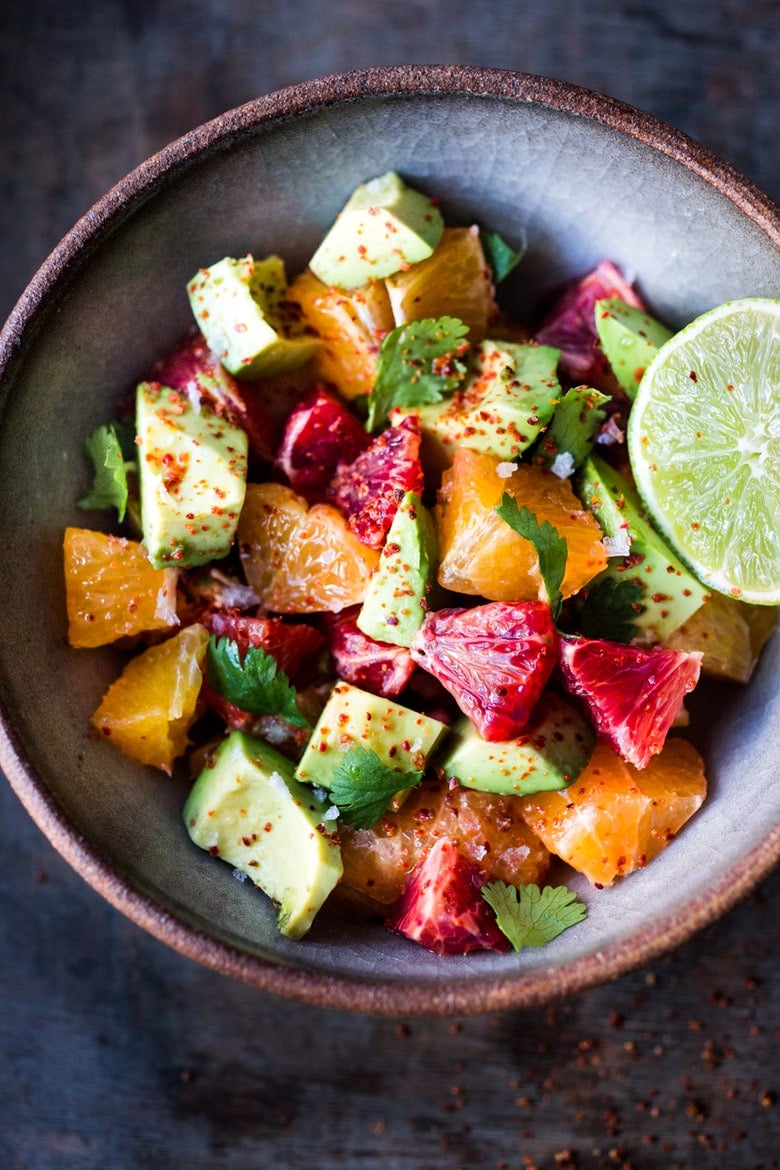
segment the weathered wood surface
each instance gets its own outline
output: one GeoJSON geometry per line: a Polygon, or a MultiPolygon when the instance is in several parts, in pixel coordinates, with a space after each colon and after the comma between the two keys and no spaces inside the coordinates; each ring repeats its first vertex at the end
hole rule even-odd
{"type": "MultiPolygon", "coordinates": [[[[0,788],[0,995],[0,1165],[11,1170],[135,1170],[149,1167],[238,1168],[513,1168],[765,1168],[780,1166],[776,1137],[780,1119],[777,874],[719,923],[653,966],[549,1008],[455,1020],[394,1021],[345,1016],[273,999],[200,968],[148,937],[105,904],[52,851],[4,783],[0,788]]],[[[419,0],[388,7],[340,0],[289,4],[193,0],[176,6],[148,0],[15,0],[0,16],[0,134],[2,166],[0,314],[4,316],[48,251],[95,198],[155,149],[222,110],[287,83],[358,65],[422,62],[480,64],[548,74],[612,94],[669,121],[712,148],[775,197],[780,193],[777,141],[779,28],[776,0],[736,0],[573,4],[566,0],[459,4],[419,0]]]]}

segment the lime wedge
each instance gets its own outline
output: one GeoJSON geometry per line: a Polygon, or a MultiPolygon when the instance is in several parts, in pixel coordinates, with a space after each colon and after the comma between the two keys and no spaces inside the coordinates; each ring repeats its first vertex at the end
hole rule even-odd
{"type": "Polygon", "coordinates": [[[730,301],[701,315],[662,346],[644,373],[630,414],[628,430],[629,453],[638,489],[656,526],[705,586],[755,604],[780,604],[780,300],[756,297],[730,301]]]}

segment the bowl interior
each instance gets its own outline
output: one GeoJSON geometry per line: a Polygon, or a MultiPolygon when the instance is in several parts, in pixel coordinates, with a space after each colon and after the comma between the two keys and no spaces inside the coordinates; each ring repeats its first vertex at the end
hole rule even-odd
{"type": "Polygon", "coordinates": [[[65,525],[96,522],[74,506],[90,479],[81,454],[84,436],[114,414],[114,404],[190,326],[184,282],[198,269],[228,255],[281,253],[292,275],[303,267],[347,195],[359,182],[392,168],[440,200],[447,222],[493,228],[515,245],[526,237],[529,251],[502,294],[505,301],[526,316],[562,281],[608,256],[632,276],[655,313],[675,327],[717,303],[745,295],[776,295],[780,282],[777,244],[681,139],[675,157],[644,140],[663,135],[650,119],[634,121],[590,96],[588,114],[573,112],[578,93],[560,85],[538,100],[493,75],[458,86],[388,84],[386,75],[367,84],[351,80],[253,104],[204,128],[141,168],[79,224],[24,296],[5,335],[0,438],[0,546],[3,550],[0,686],[6,729],[2,761],[22,799],[58,848],[122,910],[185,952],[272,990],[342,1006],[395,1011],[470,1010],[528,1002],[617,973],[711,918],[778,856],[766,832],[780,820],[778,645],[770,646],[750,688],[710,687],[694,702],[693,736],[706,754],[712,794],[703,809],[659,860],[618,886],[598,893],[575,880],[590,909],[587,921],[541,950],[510,957],[481,955],[455,960],[439,959],[374,925],[325,911],[303,944],[278,936],[267,901],[189,843],[180,819],[187,781],[143,770],[88,734],[89,717],[124,659],[120,651],[73,651],[67,647],[60,543],[65,525]]]}

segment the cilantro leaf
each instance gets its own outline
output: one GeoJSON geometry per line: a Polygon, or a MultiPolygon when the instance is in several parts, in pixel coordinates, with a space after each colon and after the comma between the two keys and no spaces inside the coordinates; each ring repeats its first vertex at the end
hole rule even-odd
{"type": "Polygon", "coordinates": [[[504,280],[518,264],[525,254],[525,244],[519,251],[514,249],[497,233],[482,230],[480,234],[480,241],[486,258],[492,270],[494,281],[497,284],[504,280]]]}
{"type": "Polygon", "coordinates": [[[534,884],[523,885],[520,889],[497,880],[483,886],[482,896],[495,912],[498,927],[509,940],[517,953],[525,947],[539,947],[552,940],[568,928],[583,920],[587,913],[586,905],[580,901],[577,895],[564,886],[541,888],[534,884]]]}
{"type": "Polygon", "coordinates": [[[566,541],[546,519],[540,526],[535,515],[525,506],[520,507],[515,499],[508,493],[504,493],[500,504],[496,507],[496,511],[514,531],[532,543],[537,552],[539,568],[554,621],[557,621],[562,606],[562,596],[560,588],[564,576],[568,552],[566,541]]]}
{"type": "Polygon", "coordinates": [[[272,656],[260,648],[250,647],[246,652],[242,662],[238,645],[233,639],[210,636],[206,654],[206,675],[209,685],[231,703],[246,712],[256,715],[279,715],[298,727],[306,728],[310,725],[298,708],[295,689],[272,656]]]}
{"type": "Polygon", "coordinates": [[[466,374],[467,366],[464,360],[470,346],[466,338],[468,327],[458,318],[427,318],[402,325],[390,331],[385,337],[379,351],[376,379],[369,396],[367,430],[374,431],[385,421],[391,408],[395,406],[417,406],[441,401],[443,397],[456,389],[466,374]]]}
{"type": "Polygon", "coordinates": [[[358,746],[350,749],[334,771],[330,788],[330,797],[339,809],[341,818],[346,823],[358,828],[368,828],[375,824],[397,792],[420,785],[424,775],[423,771],[399,772],[386,765],[373,750],[358,746]]]}
{"type": "Polygon", "coordinates": [[[85,450],[94,467],[95,474],[92,489],[78,501],[78,506],[83,509],[103,509],[116,507],[119,521],[124,521],[128,499],[128,488],[127,471],[120,441],[115,424],[99,426],[85,442],[85,450]]]}
{"type": "Polygon", "coordinates": [[[642,602],[643,591],[641,583],[628,577],[618,580],[610,576],[603,576],[586,589],[579,611],[580,628],[584,636],[628,643],[638,634],[636,619],[646,608],[642,602]]]}
{"type": "Polygon", "coordinates": [[[611,397],[585,385],[568,390],[557,405],[547,431],[542,440],[541,450],[551,463],[559,456],[570,456],[572,469],[578,467],[588,455],[593,445],[594,436],[607,413],[601,408],[611,397]]]}

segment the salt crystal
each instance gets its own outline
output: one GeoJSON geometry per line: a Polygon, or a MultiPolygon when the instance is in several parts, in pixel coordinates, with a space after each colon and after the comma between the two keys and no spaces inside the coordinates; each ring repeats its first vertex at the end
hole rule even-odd
{"type": "Polygon", "coordinates": [[[502,479],[508,479],[519,468],[516,462],[506,461],[498,464],[495,469],[497,476],[502,479]]]}
{"type": "Polygon", "coordinates": [[[569,452],[561,452],[557,454],[550,467],[553,474],[562,479],[568,479],[573,473],[575,469],[573,455],[569,452]]]}
{"type": "Polygon", "coordinates": [[[614,536],[604,536],[602,543],[606,551],[608,557],[625,557],[630,554],[631,544],[631,539],[628,530],[624,529],[620,529],[614,536]]]}
{"type": "Polygon", "coordinates": [[[234,878],[241,882],[247,881],[247,874],[235,867],[232,872],[234,878]]]}

